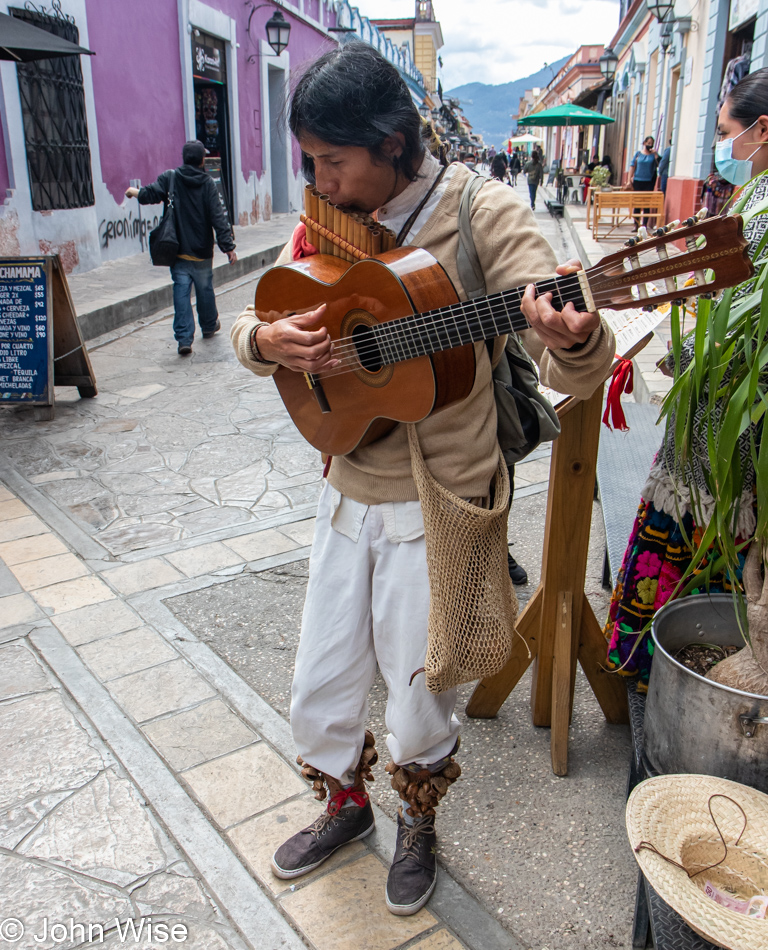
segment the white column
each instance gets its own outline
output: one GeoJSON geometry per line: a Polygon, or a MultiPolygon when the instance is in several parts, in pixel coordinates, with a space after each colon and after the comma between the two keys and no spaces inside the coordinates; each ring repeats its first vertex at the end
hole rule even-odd
{"type": "MultiPolygon", "coordinates": [[[[711,172],[716,123],[716,108],[721,80],[721,65],[723,61],[726,34],[728,26],[729,6],[728,0],[710,0],[708,22],[700,24],[700,28],[707,30],[701,97],[695,154],[692,172],[694,178],[704,178],[711,172]]],[[[766,1],[761,0],[761,6],[766,1]]]]}

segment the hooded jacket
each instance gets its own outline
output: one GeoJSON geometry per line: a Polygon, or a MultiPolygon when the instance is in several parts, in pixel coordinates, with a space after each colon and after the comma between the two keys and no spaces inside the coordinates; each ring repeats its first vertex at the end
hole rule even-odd
{"type": "MultiPolygon", "coordinates": [[[[213,180],[204,168],[185,164],[175,170],[174,200],[176,229],[179,242],[179,256],[189,256],[205,260],[213,258],[213,229],[215,229],[218,246],[225,253],[236,249],[227,214],[213,180]]],[[[158,204],[167,200],[171,171],[165,171],[158,177],[157,181],[140,189],[138,196],[139,204],[158,204]]]]}

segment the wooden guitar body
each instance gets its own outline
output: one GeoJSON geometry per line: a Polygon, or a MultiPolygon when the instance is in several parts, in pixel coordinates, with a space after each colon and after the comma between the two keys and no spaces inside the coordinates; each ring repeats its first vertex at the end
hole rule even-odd
{"type": "MultiPolygon", "coordinates": [[[[320,391],[311,388],[305,375],[280,366],[273,377],[289,414],[305,439],[326,454],[342,456],[383,436],[400,422],[419,422],[435,411],[468,397],[475,380],[474,344],[470,344],[382,366],[371,363],[351,372],[322,376],[320,391]]],[[[259,281],[254,302],[257,311],[305,312],[326,303],[326,311],[319,326],[325,326],[334,341],[354,336],[359,341],[366,327],[456,303],[459,298],[443,267],[425,250],[418,248],[399,248],[366,260],[350,263],[328,255],[318,255],[271,269],[259,281]]]]}

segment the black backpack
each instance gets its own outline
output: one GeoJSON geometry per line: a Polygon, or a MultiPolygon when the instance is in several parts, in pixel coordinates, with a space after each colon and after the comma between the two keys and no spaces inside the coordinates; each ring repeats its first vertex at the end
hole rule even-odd
{"type": "Polygon", "coordinates": [[[175,173],[172,169],[169,173],[169,183],[167,201],[163,216],[157,227],[152,230],[149,235],[149,251],[153,266],[173,266],[177,260],[179,249],[174,210],[174,195],[175,173]]]}
{"type": "MultiPolygon", "coordinates": [[[[493,371],[493,377],[497,414],[497,436],[506,464],[511,466],[523,459],[543,442],[554,441],[560,433],[560,424],[554,407],[538,390],[539,377],[534,364],[515,333],[511,332],[508,336],[504,353],[493,371]]],[[[478,175],[472,175],[461,197],[458,217],[459,247],[457,254],[457,267],[462,285],[469,299],[486,295],[485,282],[471,231],[470,211],[475,196],[486,180],[478,175]]],[[[488,340],[489,359],[492,354],[493,342],[488,340]]]]}

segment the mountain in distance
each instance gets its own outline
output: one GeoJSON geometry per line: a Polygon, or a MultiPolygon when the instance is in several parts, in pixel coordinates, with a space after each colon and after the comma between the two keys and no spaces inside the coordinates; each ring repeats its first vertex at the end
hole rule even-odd
{"type": "Polygon", "coordinates": [[[569,55],[527,77],[507,83],[492,85],[476,82],[463,85],[446,92],[445,95],[460,100],[464,113],[472,125],[474,132],[481,134],[486,145],[494,145],[498,148],[501,142],[509,136],[512,122],[509,116],[517,111],[520,98],[527,89],[546,86],[573,54],[569,55]]]}

